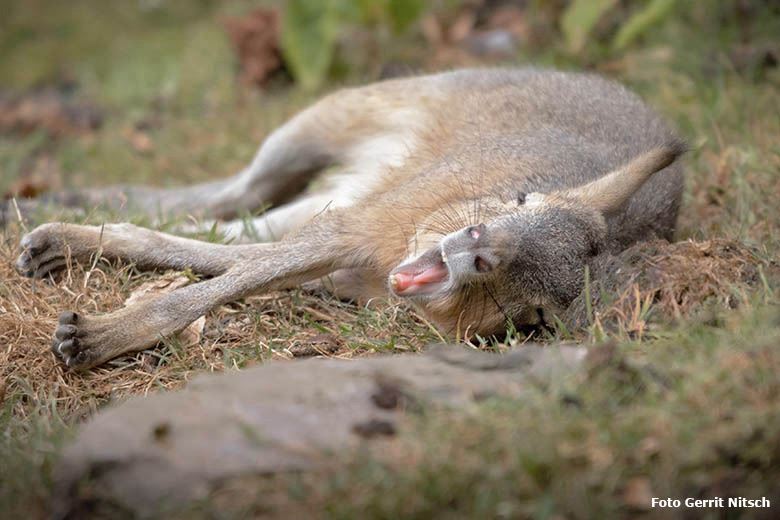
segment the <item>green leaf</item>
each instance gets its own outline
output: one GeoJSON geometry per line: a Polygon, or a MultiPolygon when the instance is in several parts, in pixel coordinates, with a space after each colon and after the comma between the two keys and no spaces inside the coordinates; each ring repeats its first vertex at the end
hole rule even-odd
{"type": "Polygon", "coordinates": [[[649,4],[643,9],[633,15],[619,31],[613,42],[613,48],[620,51],[626,47],[639,36],[645,32],[653,25],[661,21],[665,18],[672,12],[674,7],[678,4],[677,0],[651,0],[649,4]]]}
{"type": "MultiPolygon", "coordinates": [[[[341,22],[360,23],[364,23],[368,20],[371,6],[376,3],[376,0],[329,0],[333,8],[336,12],[337,19],[341,22]]],[[[325,4],[328,0],[322,0],[325,4]]]]}
{"type": "Polygon", "coordinates": [[[572,52],[577,52],[583,49],[588,36],[598,21],[607,10],[614,6],[617,0],[573,0],[566,9],[561,18],[561,29],[564,35],[568,49],[572,52]]]}
{"type": "Polygon", "coordinates": [[[419,18],[427,2],[420,0],[385,0],[387,7],[387,11],[392,22],[394,30],[399,33],[404,31],[408,26],[419,18]]]}
{"type": "Polygon", "coordinates": [[[334,52],[335,38],[339,21],[338,12],[331,0],[290,0],[287,5],[282,28],[281,47],[286,62],[296,80],[307,88],[315,87],[321,83],[328,71],[334,52]]]}

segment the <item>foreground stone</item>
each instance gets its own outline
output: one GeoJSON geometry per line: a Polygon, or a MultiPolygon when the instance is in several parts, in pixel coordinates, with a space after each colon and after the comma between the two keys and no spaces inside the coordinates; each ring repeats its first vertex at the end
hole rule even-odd
{"type": "Polygon", "coordinates": [[[439,406],[458,407],[493,395],[519,397],[529,386],[562,377],[578,366],[585,353],[583,348],[570,346],[546,347],[526,345],[504,355],[482,353],[456,345],[430,346],[425,355],[401,355],[348,361],[315,359],[266,365],[230,374],[201,376],[180,392],[133,399],[101,412],[83,427],[75,442],[65,450],[55,470],[55,516],[62,517],[81,509],[84,503],[107,502],[143,516],[202,498],[226,479],[242,475],[263,475],[312,469],[326,460],[326,453],[342,452],[397,432],[403,411],[439,406]]]}

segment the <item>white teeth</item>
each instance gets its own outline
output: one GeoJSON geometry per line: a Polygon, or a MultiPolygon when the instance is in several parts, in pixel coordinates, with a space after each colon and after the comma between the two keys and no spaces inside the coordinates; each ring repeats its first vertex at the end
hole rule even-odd
{"type": "Polygon", "coordinates": [[[441,258],[442,262],[446,264],[448,260],[445,252],[442,248],[441,253],[441,258]]]}
{"type": "Polygon", "coordinates": [[[397,287],[398,283],[397,279],[396,279],[395,275],[390,275],[389,278],[389,282],[390,286],[394,289],[397,287]]]}

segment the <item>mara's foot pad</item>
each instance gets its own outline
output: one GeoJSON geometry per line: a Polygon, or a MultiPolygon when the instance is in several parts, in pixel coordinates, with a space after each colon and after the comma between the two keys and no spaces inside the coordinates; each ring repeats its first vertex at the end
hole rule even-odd
{"type": "Polygon", "coordinates": [[[55,332],[51,347],[53,354],[70,368],[88,368],[94,361],[97,356],[90,348],[88,334],[84,326],[84,319],[80,317],[77,313],[70,311],[65,311],[60,316],[59,321],[59,325],[55,332]]]}
{"type": "Polygon", "coordinates": [[[20,244],[21,252],[16,261],[16,266],[19,272],[25,277],[40,279],[67,266],[68,258],[76,255],[82,249],[79,244],[69,244],[67,238],[69,228],[76,227],[67,224],[57,223],[50,223],[41,225],[23,237],[20,244]]]}

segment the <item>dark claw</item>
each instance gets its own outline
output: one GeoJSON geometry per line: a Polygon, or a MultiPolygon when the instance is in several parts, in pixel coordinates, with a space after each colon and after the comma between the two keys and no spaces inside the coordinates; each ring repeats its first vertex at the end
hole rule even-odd
{"type": "Polygon", "coordinates": [[[66,311],[61,313],[58,320],[59,325],[54,334],[55,338],[51,345],[52,352],[60,359],[64,361],[68,367],[78,367],[86,365],[90,357],[89,352],[82,349],[78,336],[78,327],[75,325],[80,319],[78,314],[72,311],[66,311]]]}
{"type": "Polygon", "coordinates": [[[51,342],[51,350],[52,352],[57,358],[62,359],[62,355],[60,353],[59,348],[60,342],[56,339],[51,342]]]}
{"type": "Polygon", "coordinates": [[[67,340],[62,343],[59,348],[60,353],[64,356],[72,356],[78,348],[78,344],[76,340],[67,340]]]}
{"type": "Polygon", "coordinates": [[[56,329],[55,333],[55,337],[61,340],[65,340],[73,337],[77,333],[77,328],[73,325],[63,325],[56,329]]]}
{"type": "Polygon", "coordinates": [[[74,312],[70,311],[66,311],[60,314],[59,320],[59,324],[62,325],[75,324],[78,319],[78,314],[74,312]]]}
{"type": "Polygon", "coordinates": [[[40,243],[36,245],[32,244],[32,240],[27,241],[23,240],[21,244],[24,254],[30,256],[34,256],[39,254],[43,252],[46,248],[46,242],[40,243]]]}

